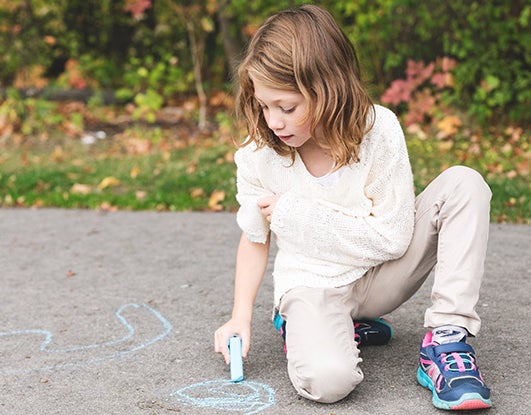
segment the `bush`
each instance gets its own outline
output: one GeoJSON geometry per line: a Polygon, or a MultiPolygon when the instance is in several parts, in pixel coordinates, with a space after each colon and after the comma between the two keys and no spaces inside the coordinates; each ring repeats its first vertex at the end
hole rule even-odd
{"type": "MultiPolygon", "coordinates": [[[[42,75],[54,81],[65,69],[65,64],[73,60],[81,64],[80,72],[97,87],[117,90],[131,98],[150,89],[168,100],[173,94],[195,92],[189,23],[193,21],[193,33],[202,43],[197,61],[201,61],[202,78],[209,90],[223,89],[237,52],[262,21],[274,11],[304,2],[300,0],[259,0],[250,3],[243,0],[233,0],[226,2],[172,0],[168,1],[134,0],[73,0],[66,2],[50,2],[46,0],[12,0],[0,2],[0,48],[0,86],[10,87],[23,72],[42,75]],[[229,43],[233,52],[227,52],[229,43]]],[[[453,73],[455,85],[449,99],[482,121],[506,119],[529,123],[531,115],[528,110],[531,100],[531,5],[525,0],[458,0],[442,2],[438,0],[373,0],[341,1],[323,0],[320,4],[331,11],[357,48],[376,97],[380,96],[393,81],[402,77],[409,61],[434,62],[445,55],[458,63],[453,73]]]]}
{"type": "Polygon", "coordinates": [[[530,121],[529,106],[531,102],[531,35],[530,24],[531,6],[523,0],[513,0],[502,2],[495,0],[474,1],[470,0],[459,0],[448,2],[429,0],[421,2],[409,0],[361,0],[357,2],[342,1],[331,6],[342,22],[348,34],[356,44],[368,71],[369,81],[376,84],[376,91],[380,93],[394,80],[402,77],[408,60],[434,62],[439,56],[447,56],[459,62],[454,72],[455,89],[452,95],[453,103],[465,109],[481,121],[508,119],[526,123],[530,121]]]}

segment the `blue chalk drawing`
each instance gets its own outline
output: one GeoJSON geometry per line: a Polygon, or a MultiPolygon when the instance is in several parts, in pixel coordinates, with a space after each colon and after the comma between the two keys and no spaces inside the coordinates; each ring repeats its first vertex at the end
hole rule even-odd
{"type": "Polygon", "coordinates": [[[104,352],[104,355],[99,357],[87,357],[69,362],[62,362],[52,365],[47,365],[23,369],[7,368],[0,369],[0,374],[14,374],[42,370],[51,370],[86,364],[92,364],[121,357],[135,352],[150,346],[166,337],[172,331],[172,325],[156,310],[145,304],[141,305],[135,304],[125,304],[116,311],[115,315],[126,330],[126,334],[119,338],[105,342],[68,348],[60,349],[50,347],[52,342],[53,337],[52,333],[46,330],[38,329],[32,329],[12,331],[0,332],[0,339],[10,336],[25,335],[29,335],[44,336],[44,340],[40,344],[39,351],[45,353],[65,355],[79,353],[94,349],[101,349],[116,348],[123,344],[124,350],[104,352]],[[125,310],[130,308],[145,310],[154,316],[156,320],[160,323],[159,333],[155,336],[141,341],[135,341],[134,337],[136,333],[135,329],[122,314],[125,310]]]}
{"type": "Polygon", "coordinates": [[[250,381],[245,381],[238,383],[234,383],[229,380],[221,379],[192,384],[171,393],[169,397],[174,397],[184,404],[204,408],[208,408],[234,412],[240,412],[246,415],[250,415],[258,413],[275,404],[275,391],[267,385],[250,381]]]}

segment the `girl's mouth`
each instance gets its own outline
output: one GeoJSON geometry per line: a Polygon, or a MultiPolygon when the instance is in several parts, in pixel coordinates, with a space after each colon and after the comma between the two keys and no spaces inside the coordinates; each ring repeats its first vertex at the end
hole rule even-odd
{"type": "Polygon", "coordinates": [[[281,135],[277,135],[278,138],[283,141],[288,141],[294,136],[290,135],[284,135],[286,136],[281,135]]]}

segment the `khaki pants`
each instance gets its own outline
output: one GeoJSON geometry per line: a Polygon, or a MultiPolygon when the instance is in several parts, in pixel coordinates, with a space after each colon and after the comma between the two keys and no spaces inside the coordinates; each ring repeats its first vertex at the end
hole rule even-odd
{"type": "Polygon", "coordinates": [[[335,402],[347,396],[363,379],[358,349],[354,339],[352,319],[380,317],[396,309],[415,293],[435,266],[435,278],[431,296],[432,304],[425,314],[425,327],[431,328],[447,324],[462,326],[474,335],[480,330],[480,320],[475,310],[483,274],[488,236],[491,192],[481,176],[473,170],[462,166],[450,168],[437,177],[417,198],[414,236],[405,255],[399,259],[387,262],[368,271],[364,277],[346,286],[335,288],[318,288],[298,287],[286,293],[280,302],[280,314],[286,322],[288,372],[293,385],[301,396],[320,402],[335,402]]]}

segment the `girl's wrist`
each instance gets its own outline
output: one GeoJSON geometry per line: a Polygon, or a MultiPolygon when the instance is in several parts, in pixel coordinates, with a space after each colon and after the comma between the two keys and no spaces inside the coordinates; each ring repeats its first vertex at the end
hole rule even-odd
{"type": "Polygon", "coordinates": [[[252,309],[250,310],[236,309],[237,308],[233,309],[231,320],[237,321],[245,323],[250,323],[252,319],[252,309]]]}

